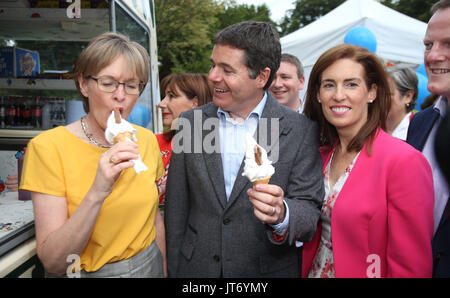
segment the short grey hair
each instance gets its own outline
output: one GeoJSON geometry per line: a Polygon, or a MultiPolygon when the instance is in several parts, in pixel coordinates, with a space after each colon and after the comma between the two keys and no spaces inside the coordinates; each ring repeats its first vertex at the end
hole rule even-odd
{"type": "Polygon", "coordinates": [[[295,65],[297,70],[297,74],[299,79],[304,75],[304,71],[303,66],[300,60],[295,56],[291,54],[285,53],[284,52],[281,56],[281,62],[286,62],[295,65]]]}
{"type": "Polygon", "coordinates": [[[415,72],[411,67],[404,65],[399,64],[395,66],[387,68],[387,71],[393,79],[399,92],[403,97],[409,90],[414,91],[414,94],[409,106],[406,107],[407,113],[413,110],[416,104],[418,95],[418,78],[415,72]]]}

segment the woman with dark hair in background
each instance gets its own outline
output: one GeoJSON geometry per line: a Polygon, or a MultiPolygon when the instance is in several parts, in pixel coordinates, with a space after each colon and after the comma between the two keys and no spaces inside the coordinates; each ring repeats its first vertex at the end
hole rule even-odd
{"type": "Polygon", "coordinates": [[[166,76],[161,82],[161,92],[164,96],[163,100],[157,105],[162,112],[164,130],[163,134],[156,135],[159,145],[165,169],[164,175],[158,181],[159,203],[164,204],[167,177],[170,159],[172,151],[172,140],[176,126],[176,121],[182,112],[198,107],[211,101],[213,89],[209,81],[207,74],[193,73],[177,73],[166,76]]]}

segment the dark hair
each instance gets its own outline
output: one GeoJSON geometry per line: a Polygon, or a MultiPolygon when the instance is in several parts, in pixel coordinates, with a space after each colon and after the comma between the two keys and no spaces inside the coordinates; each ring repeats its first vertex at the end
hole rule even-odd
{"type": "MultiPolygon", "coordinates": [[[[191,100],[197,97],[198,103],[197,101],[198,106],[206,104],[212,101],[213,93],[213,88],[212,84],[208,79],[208,75],[201,73],[174,73],[168,75],[162,79],[160,86],[161,94],[163,98],[168,90],[169,90],[176,95],[180,96],[177,89],[185,94],[187,98],[191,100]]],[[[167,141],[170,141],[173,137],[176,131],[169,129],[168,130],[164,130],[163,134],[167,141]]]]}
{"type": "Polygon", "coordinates": [[[450,0],[441,0],[433,4],[433,5],[430,10],[432,14],[434,14],[439,10],[443,9],[450,8],[450,0]]]}
{"type": "Polygon", "coordinates": [[[214,44],[225,45],[244,50],[245,54],[243,64],[247,66],[251,78],[254,79],[260,74],[260,71],[267,67],[270,69],[270,75],[264,89],[266,91],[271,84],[280,64],[281,54],[281,47],[278,34],[271,24],[266,22],[246,21],[231,25],[217,33],[213,40],[214,44]]]}
{"type": "Polygon", "coordinates": [[[162,79],[161,84],[161,94],[163,97],[168,89],[172,92],[178,96],[177,88],[187,96],[187,98],[192,100],[196,96],[198,100],[198,107],[212,101],[213,91],[212,85],[208,79],[208,75],[200,73],[172,73],[162,79]]]}
{"type": "Polygon", "coordinates": [[[319,128],[319,139],[320,145],[331,148],[338,138],[337,129],[327,121],[323,113],[321,105],[317,99],[317,94],[319,94],[322,76],[323,72],[330,66],[337,61],[343,59],[350,59],[358,63],[364,68],[365,76],[365,83],[369,89],[374,83],[377,87],[377,92],[376,99],[369,105],[368,112],[368,120],[349,144],[347,150],[350,151],[360,151],[366,142],[369,141],[368,153],[371,154],[371,146],[376,133],[379,128],[385,129],[387,116],[390,108],[390,88],[386,73],[383,65],[379,58],[366,49],[361,47],[347,44],[343,44],[331,48],[321,55],[313,67],[309,79],[304,114],[312,120],[317,121],[319,128]]]}
{"type": "Polygon", "coordinates": [[[295,66],[297,71],[298,72],[296,72],[299,79],[304,75],[304,71],[303,66],[300,60],[295,56],[291,54],[285,53],[283,53],[281,57],[281,62],[284,62],[289,63],[295,66]]]}
{"type": "Polygon", "coordinates": [[[430,106],[434,105],[437,100],[440,96],[440,95],[432,93],[430,93],[424,100],[420,106],[421,110],[423,110],[429,107],[430,106]]]}

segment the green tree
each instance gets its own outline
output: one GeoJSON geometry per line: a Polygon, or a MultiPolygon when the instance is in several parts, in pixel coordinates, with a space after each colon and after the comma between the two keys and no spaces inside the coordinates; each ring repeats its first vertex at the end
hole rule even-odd
{"type": "Polygon", "coordinates": [[[437,0],[382,0],[381,3],[397,11],[414,18],[427,23],[431,16],[430,9],[437,0]]]}
{"type": "Polygon", "coordinates": [[[294,9],[288,11],[283,19],[282,19],[280,24],[281,36],[283,36],[295,31],[300,28],[305,26],[314,21],[320,17],[325,15],[332,10],[344,2],[346,0],[296,0],[294,9]]]}
{"type": "Polygon", "coordinates": [[[265,21],[270,22],[275,26],[277,24],[270,19],[270,11],[265,4],[259,6],[242,4],[237,4],[235,0],[155,0],[155,7],[157,38],[159,61],[161,64],[159,69],[160,79],[172,72],[208,72],[210,65],[210,58],[212,47],[212,40],[214,35],[222,29],[232,24],[246,20],[265,21]]]}
{"type": "Polygon", "coordinates": [[[211,39],[212,35],[211,28],[215,28],[217,20],[216,15],[221,8],[221,5],[212,0],[155,0],[155,9],[158,51],[160,66],[160,77],[162,78],[172,72],[204,72],[208,70],[210,62],[209,63],[211,44],[211,39]]]}
{"type": "Polygon", "coordinates": [[[257,6],[253,5],[241,4],[237,4],[235,0],[231,0],[223,3],[224,9],[217,14],[218,22],[217,31],[235,23],[252,20],[253,21],[262,21],[270,23],[276,27],[277,25],[270,17],[270,9],[264,4],[257,6]]]}

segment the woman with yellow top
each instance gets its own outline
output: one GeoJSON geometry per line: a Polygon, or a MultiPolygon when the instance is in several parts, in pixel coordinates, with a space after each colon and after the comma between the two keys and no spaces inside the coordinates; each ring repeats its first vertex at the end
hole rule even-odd
{"type": "Polygon", "coordinates": [[[27,147],[20,189],[31,191],[34,209],[37,247],[37,253],[47,273],[51,275],[77,274],[82,277],[164,277],[163,260],[165,238],[163,222],[158,209],[158,194],[155,182],[165,173],[157,141],[153,133],[145,128],[132,125],[137,131],[137,143],[122,141],[110,147],[105,137],[107,118],[115,107],[122,109],[122,118],[127,119],[149,78],[149,60],[145,49],[125,36],[113,33],[105,33],[92,40],[80,55],[75,68],[75,83],[84,100],[85,117],[64,127],[60,126],[43,133],[31,140],[27,147]],[[133,169],[134,161],[139,155],[148,169],[138,174],[133,169]]]}

